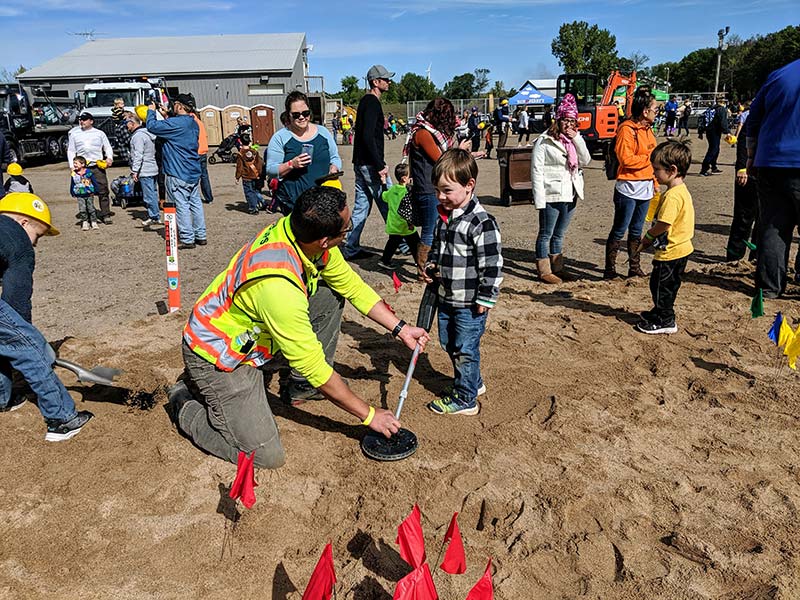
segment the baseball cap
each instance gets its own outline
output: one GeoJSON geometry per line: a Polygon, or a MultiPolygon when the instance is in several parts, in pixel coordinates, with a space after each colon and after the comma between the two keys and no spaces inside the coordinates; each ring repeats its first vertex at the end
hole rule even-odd
{"type": "Polygon", "coordinates": [[[88,112],[83,112],[79,115],[78,119],[81,120],[94,120],[94,118],[92,114],[88,112]]]}
{"type": "Polygon", "coordinates": [[[195,100],[192,94],[180,93],[182,94],[178,94],[175,100],[183,105],[191,108],[195,108],[195,100]]]}
{"type": "Polygon", "coordinates": [[[370,82],[376,79],[391,79],[395,74],[394,72],[390,72],[382,65],[374,65],[368,70],[367,77],[367,81],[370,82]]]}

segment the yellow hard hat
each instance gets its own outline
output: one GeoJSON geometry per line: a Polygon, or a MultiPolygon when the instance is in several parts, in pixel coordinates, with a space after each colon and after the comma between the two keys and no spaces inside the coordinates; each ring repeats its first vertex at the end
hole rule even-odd
{"type": "Polygon", "coordinates": [[[320,185],[323,187],[331,187],[343,191],[343,187],[340,180],[337,178],[335,179],[330,179],[325,181],[320,185]]]}
{"type": "Polygon", "coordinates": [[[737,137],[732,134],[728,134],[725,139],[728,144],[733,145],[737,143],[737,137]]]}
{"type": "Polygon", "coordinates": [[[142,104],[135,106],[134,110],[136,114],[141,120],[142,122],[146,122],[148,108],[147,105],[142,104]]]}
{"type": "Polygon", "coordinates": [[[486,123],[482,121],[477,125],[478,129],[484,129],[486,125],[486,123]]]}
{"type": "Polygon", "coordinates": [[[105,170],[107,167],[107,163],[105,160],[101,159],[99,160],[97,160],[95,164],[101,169],[105,170]]]}
{"type": "Polygon", "coordinates": [[[7,167],[7,173],[12,176],[18,176],[22,174],[23,170],[20,164],[16,163],[10,163],[7,167]]]}
{"type": "Polygon", "coordinates": [[[0,200],[0,213],[14,213],[30,217],[43,223],[49,227],[46,235],[52,236],[59,235],[60,231],[52,225],[50,211],[46,203],[37,196],[31,193],[25,192],[13,192],[8,194],[0,200]]]}
{"type": "Polygon", "coordinates": [[[509,101],[506,99],[502,99],[500,103],[501,106],[504,106],[509,104],[509,101]]]}

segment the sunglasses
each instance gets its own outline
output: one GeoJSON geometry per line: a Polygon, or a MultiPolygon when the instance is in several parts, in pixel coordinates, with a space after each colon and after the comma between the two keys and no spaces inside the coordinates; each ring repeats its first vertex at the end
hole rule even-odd
{"type": "Polygon", "coordinates": [[[305,118],[309,118],[311,114],[311,110],[304,110],[306,111],[298,112],[292,112],[290,113],[292,118],[296,120],[301,118],[301,117],[305,118]]]}

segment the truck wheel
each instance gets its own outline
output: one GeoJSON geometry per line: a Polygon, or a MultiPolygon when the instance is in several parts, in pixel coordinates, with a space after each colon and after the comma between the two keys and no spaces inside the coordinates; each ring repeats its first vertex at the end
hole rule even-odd
{"type": "Polygon", "coordinates": [[[11,159],[11,162],[22,164],[24,159],[24,155],[20,151],[17,145],[13,142],[9,142],[9,151],[11,159]]]}
{"type": "Polygon", "coordinates": [[[213,154],[208,157],[208,164],[216,164],[217,160],[216,156],[213,154]]]}
{"type": "Polygon", "coordinates": [[[48,137],[46,141],[46,149],[48,157],[52,159],[58,159],[61,153],[61,149],[59,141],[56,137],[48,137]]]}
{"type": "Polygon", "coordinates": [[[59,138],[60,156],[62,157],[66,157],[68,148],[69,140],[67,135],[64,135],[59,138]]]}

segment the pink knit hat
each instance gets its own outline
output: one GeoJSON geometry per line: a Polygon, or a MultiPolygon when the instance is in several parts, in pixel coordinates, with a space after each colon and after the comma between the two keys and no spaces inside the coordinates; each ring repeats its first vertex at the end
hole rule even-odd
{"type": "Polygon", "coordinates": [[[562,100],[557,109],[556,114],[556,119],[558,120],[568,118],[577,119],[578,115],[578,111],[576,101],[572,94],[567,93],[562,100]]]}

